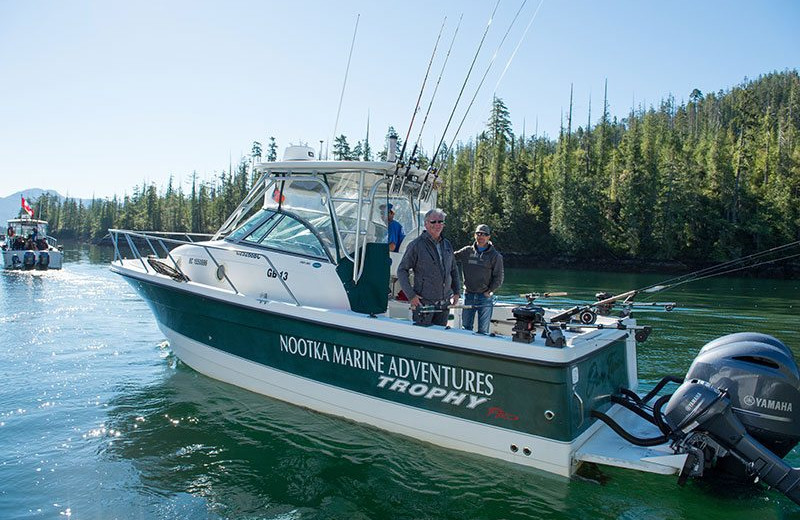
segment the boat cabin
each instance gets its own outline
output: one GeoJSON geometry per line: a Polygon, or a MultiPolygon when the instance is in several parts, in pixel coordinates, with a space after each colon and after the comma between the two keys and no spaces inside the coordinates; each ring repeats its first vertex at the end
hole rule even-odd
{"type": "Polygon", "coordinates": [[[5,248],[13,250],[25,250],[29,249],[42,250],[46,250],[50,247],[55,247],[56,240],[48,235],[48,221],[28,218],[18,218],[9,220],[5,233],[5,248]]]}
{"type": "MultiPolygon", "coordinates": [[[[256,171],[262,175],[252,191],[213,238],[229,244],[261,250],[274,261],[279,261],[274,254],[294,256],[297,261],[322,269],[319,273],[334,271],[344,288],[346,299],[336,302],[335,308],[346,308],[368,314],[386,313],[391,278],[407,244],[422,232],[425,213],[436,206],[435,179],[423,171],[411,168],[405,169],[386,162],[298,161],[258,164],[256,171]],[[395,220],[400,223],[406,236],[397,251],[389,253],[387,209],[392,208],[395,220]]],[[[303,304],[318,304],[320,290],[319,283],[325,283],[321,276],[312,276],[309,284],[287,283],[289,298],[303,304]]],[[[275,269],[276,277],[290,283],[290,270],[275,269]]]]}

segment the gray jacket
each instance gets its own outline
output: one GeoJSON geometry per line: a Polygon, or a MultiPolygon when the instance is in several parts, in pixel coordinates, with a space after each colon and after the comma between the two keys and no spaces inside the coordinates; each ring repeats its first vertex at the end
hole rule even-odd
{"type": "Polygon", "coordinates": [[[428,232],[424,231],[421,235],[409,243],[397,271],[397,277],[403,291],[409,300],[418,295],[422,299],[431,302],[437,302],[450,299],[451,295],[460,293],[460,281],[454,258],[453,247],[447,239],[440,237],[441,251],[441,263],[436,243],[428,232]],[[414,283],[412,288],[409,275],[410,271],[414,271],[414,283]]]}
{"type": "Polygon", "coordinates": [[[492,244],[488,243],[487,249],[482,252],[477,251],[477,243],[470,246],[466,246],[455,253],[456,261],[461,264],[464,275],[466,291],[473,293],[480,293],[493,292],[503,284],[504,272],[502,255],[496,250],[492,244]]]}

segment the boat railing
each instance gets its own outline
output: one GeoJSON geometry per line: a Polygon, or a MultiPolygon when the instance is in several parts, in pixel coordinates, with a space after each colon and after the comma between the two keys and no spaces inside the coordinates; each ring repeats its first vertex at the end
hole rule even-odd
{"type": "Polygon", "coordinates": [[[150,275],[157,270],[146,261],[146,257],[142,255],[137,244],[144,245],[159,259],[166,258],[170,261],[174,270],[182,277],[187,280],[189,279],[171,253],[168,244],[174,247],[181,245],[196,245],[203,249],[235,293],[240,293],[228,276],[224,269],[220,269],[220,264],[211,251],[213,249],[222,250],[222,248],[197,242],[193,239],[209,240],[212,234],[176,232],[137,231],[118,229],[108,229],[114,248],[114,262],[127,259],[123,254],[124,249],[120,247],[120,238],[124,238],[124,242],[127,246],[134,259],[140,261],[145,271],[150,275]]]}
{"type": "MultiPolygon", "coordinates": [[[[235,285],[228,275],[223,265],[214,255],[211,251],[230,251],[228,248],[195,241],[194,239],[210,240],[215,235],[209,234],[174,232],[144,231],[137,231],[117,229],[108,229],[114,248],[114,262],[127,259],[122,253],[120,238],[124,238],[124,242],[135,259],[141,263],[147,274],[159,273],[142,254],[137,246],[137,242],[149,248],[159,261],[165,258],[171,262],[171,266],[167,266],[174,270],[176,277],[185,280],[189,280],[189,278],[172,255],[168,245],[175,247],[181,245],[192,245],[202,248],[216,267],[219,280],[225,280],[235,294],[243,294],[235,285]],[[160,256],[162,251],[165,257],[160,256]]],[[[297,306],[299,302],[284,280],[278,277],[278,279],[297,306]]],[[[265,254],[258,254],[258,258],[263,258],[273,271],[278,273],[278,270],[271,260],[265,254]]]]}

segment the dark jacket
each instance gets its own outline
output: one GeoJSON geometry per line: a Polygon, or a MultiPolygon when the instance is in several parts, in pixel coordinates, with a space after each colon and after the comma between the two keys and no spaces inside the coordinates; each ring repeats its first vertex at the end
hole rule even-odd
{"type": "Polygon", "coordinates": [[[402,289],[409,300],[418,295],[422,299],[431,302],[436,302],[450,299],[451,295],[460,293],[460,282],[454,258],[453,247],[447,239],[440,237],[442,249],[442,262],[440,262],[436,244],[428,232],[424,231],[421,235],[409,243],[397,271],[397,277],[402,289]],[[410,281],[410,271],[414,271],[414,282],[412,287],[410,281]]]}
{"type": "Polygon", "coordinates": [[[503,284],[504,272],[502,255],[497,251],[491,243],[487,243],[487,249],[482,252],[477,251],[477,242],[470,246],[466,246],[455,253],[456,261],[462,265],[467,292],[480,293],[493,292],[503,284]]]}

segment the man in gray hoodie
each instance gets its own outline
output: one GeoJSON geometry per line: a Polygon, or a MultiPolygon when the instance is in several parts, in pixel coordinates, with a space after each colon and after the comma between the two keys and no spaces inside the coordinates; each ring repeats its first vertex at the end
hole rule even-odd
{"type": "Polygon", "coordinates": [[[472,331],[474,318],[477,312],[478,320],[478,334],[488,334],[493,308],[493,293],[502,285],[504,277],[503,258],[490,241],[491,233],[489,226],[482,224],[475,229],[475,242],[471,245],[464,247],[455,253],[456,261],[461,264],[464,275],[466,289],[465,294],[465,307],[462,313],[462,327],[472,331]]]}
{"type": "Polygon", "coordinates": [[[449,317],[449,304],[456,305],[460,294],[460,282],[454,258],[453,248],[449,241],[442,236],[446,215],[443,210],[437,208],[428,211],[425,216],[425,231],[418,237],[409,243],[397,271],[397,277],[403,291],[409,299],[413,311],[412,318],[416,325],[446,325],[449,317]],[[413,288],[410,282],[410,274],[413,270],[414,276],[413,288]],[[435,310],[427,309],[423,311],[422,307],[435,307],[435,310]]]}

